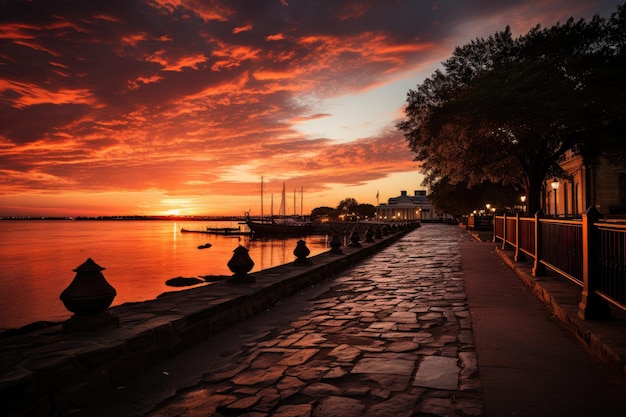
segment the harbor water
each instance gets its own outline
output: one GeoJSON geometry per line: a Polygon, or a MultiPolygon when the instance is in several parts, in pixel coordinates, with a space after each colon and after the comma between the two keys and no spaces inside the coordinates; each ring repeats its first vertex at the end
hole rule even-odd
{"type": "MultiPolygon", "coordinates": [[[[246,248],[255,264],[252,272],[291,262],[295,259],[293,251],[299,238],[279,239],[255,239],[248,236],[227,236],[198,233],[182,233],[180,229],[195,230],[225,227],[247,227],[236,222],[182,221],[168,220],[74,220],[0,220],[0,330],[20,327],[38,321],[63,321],[71,316],[58,297],[76,276],[73,270],[89,258],[104,268],[103,275],[118,293],[112,305],[150,300],[165,292],[186,289],[167,286],[166,280],[178,277],[192,278],[210,276],[233,275],[226,265],[239,245],[246,248]],[[211,244],[207,249],[197,249],[204,244],[211,244]]],[[[313,256],[329,249],[326,236],[309,236],[304,239],[313,256]]],[[[197,285],[212,285],[205,282],[197,285]]]]}

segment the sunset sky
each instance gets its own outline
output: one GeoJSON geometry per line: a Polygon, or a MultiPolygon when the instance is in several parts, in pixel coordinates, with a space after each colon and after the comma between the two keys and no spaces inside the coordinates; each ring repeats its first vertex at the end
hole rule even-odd
{"type": "Polygon", "coordinates": [[[396,123],[402,118],[406,93],[429,76],[460,45],[511,26],[515,37],[539,23],[546,27],[573,17],[609,16],[622,1],[578,0],[189,0],[83,0],[5,0],[0,3],[0,216],[83,216],[140,214],[223,215],[260,214],[260,181],[264,177],[266,215],[273,195],[276,212],[282,186],[286,182],[288,211],[293,213],[293,192],[297,190],[297,209],[300,213],[300,189],[304,190],[304,214],[318,206],[336,206],[341,199],[352,197],[360,203],[376,204],[377,191],[382,203],[406,190],[422,189],[418,168],[396,123]]]}

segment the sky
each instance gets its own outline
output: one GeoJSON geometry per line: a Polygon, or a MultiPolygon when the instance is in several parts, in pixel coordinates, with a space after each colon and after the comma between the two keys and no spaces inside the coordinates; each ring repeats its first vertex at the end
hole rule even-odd
{"type": "Polygon", "coordinates": [[[1,0],[0,5],[0,216],[224,215],[261,214],[261,181],[265,214],[278,211],[284,183],[288,213],[307,214],[315,207],[334,206],[347,197],[374,206],[406,191],[423,190],[423,178],[403,136],[394,126],[403,118],[406,94],[434,72],[456,47],[511,26],[514,37],[524,34],[535,25],[550,26],[573,17],[609,16],[622,1],[578,0],[131,0],[1,0]]]}

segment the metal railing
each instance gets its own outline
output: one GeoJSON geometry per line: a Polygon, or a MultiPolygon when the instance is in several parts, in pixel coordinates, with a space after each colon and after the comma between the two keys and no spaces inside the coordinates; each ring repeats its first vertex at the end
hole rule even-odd
{"type": "Polygon", "coordinates": [[[592,207],[579,220],[569,220],[544,218],[542,212],[538,212],[535,217],[507,216],[494,216],[494,241],[500,240],[503,248],[509,246],[515,250],[515,261],[525,260],[527,255],[533,259],[533,275],[544,275],[546,267],[582,287],[579,317],[586,319],[601,319],[610,317],[610,311],[607,302],[626,311],[626,224],[600,221],[600,214],[592,207]]]}

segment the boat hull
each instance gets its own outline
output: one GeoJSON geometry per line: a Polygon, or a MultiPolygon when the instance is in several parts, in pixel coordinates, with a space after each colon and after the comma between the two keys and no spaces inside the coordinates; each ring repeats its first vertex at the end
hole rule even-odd
{"type": "Polygon", "coordinates": [[[310,235],[313,230],[310,224],[295,225],[271,223],[261,223],[248,220],[246,223],[255,236],[280,237],[300,237],[310,235]]]}

